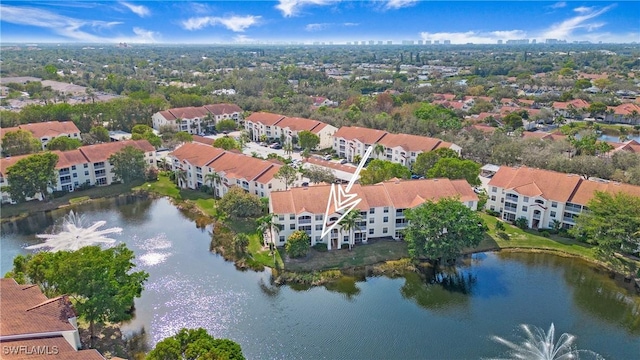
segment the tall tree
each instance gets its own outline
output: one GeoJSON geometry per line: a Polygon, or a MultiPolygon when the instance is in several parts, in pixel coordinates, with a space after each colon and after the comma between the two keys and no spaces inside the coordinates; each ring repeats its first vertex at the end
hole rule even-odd
{"type": "Polygon", "coordinates": [[[320,140],[319,136],[307,130],[303,130],[305,131],[301,131],[298,135],[299,141],[300,146],[304,149],[311,150],[315,149],[319,144],[320,140]]]}
{"type": "Polygon", "coordinates": [[[55,138],[48,142],[46,146],[48,150],[58,150],[62,151],[73,150],[79,148],[82,144],[81,140],[70,138],[65,136],[61,136],[55,138]]]}
{"type": "Polygon", "coordinates": [[[220,200],[217,207],[225,213],[234,217],[243,218],[254,218],[258,216],[262,213],[262,205],[259,198],[255,195],[248,193],[239,187],[232,187],[220,200]]]}
{"type": "Polygon", "coordinates": [[[144,179],[144,176],[146,168],[146,163],[144,157],[144,151],[132,146],[126,146],[121,150],[111,155],[108,160],[113,166],[112,171],[123,183],[127,184],[138,179],[144,179]]]}
{"type": "Polygon", "coordinates": [[[306,256],[309,250],[310,246],[310,236],[306,232],[301,230],[297,230],[290,235],[285,245],[285,250],[290,257],[294,258],[306,256]]]}
{"type": "Polygon", "coordinates": [[[359,228],[358,224],[362,219],[359,211],[354,209],[345,215],[339,223],[342,230],[348,232],[349,236],[349,249],[350,251],[355,243],[355,230],[359,228]]]}
{"type": "Polygon", "coordinates": [[[479,177],[480,171],[480,165],[472,160],[464,160],[457,158],[440,158],[427,173],[427,177],[432,178],[464,179],[471,185],[477,186],[481,184],[479,177]]]}
{"type": "Polygon", "coordinates": [[[209,183],[212,189],[212,195],[219,197],[219,195],[217,191],[217,187],[221,182],[222,179],[220,175],[216,172],[211,172],[213,173],[209,173],[204,176],[204,181],[209,183]]]}
{"type": "Polygon", "coordinates": [[[266,241],[264,238],[264,233],[268,231],[271,241],[268,245],[272,247],[272,250],[275,249],[276,244],[274,234],[279,234],[280,230],[279,224],[275,224],[275,214],[269,213],[261,217],[256,220],[257,228],[258,235],[262,237],[265,247],[266,245],[266,241]]]}
{"type": "Polygon", "coordinates": [[[392,178],[397,178],[408,179],[412,175],[408,168],[400,164],[385,160],[374,159],[369,164],[361,173],[360,184],[373,184],[388,180],[392,178]]]}
{"type": "Polygon", "coordinates": [[[219,132],[229,131],[233,131],[236,130],[237,126],[236,122],[233,120],[228,119],[230,120],[222,120],[216,124],[216,130],[219,132]]]}
{"type": "Polygon", "coordinates": [[[458,153],[451,149],[447,148],[441,148],[432,151],[420,153],[417,157],[415,162],[412,167],[412,171],[416,174],[423,176],[426,176],[427,172],[442,158],[459,158],[458,153]]]}
{"type": "Polygon", "coordinates": [[[14,156],[28,154],[37,152],[42,149],[42,145],[40,141],[34,137],[32,133],[26,130],[18,129],[20,130],[7,132],[1,140],[2,146],[2,151],[8,156],[14,156]]]}
{"type": "Polygon", "coordinates": [[[134,299],[140,296],[148,276],[144,271],[130,272],[136,266],[133,262],[134,254],[124,244],[120,245],[104,250],[97,246],[87,246],[76,251],[44,252],[40,253],[35,256],[28,255],[25,261],[14,261],[14,268],[11,274],[18,274],[17,278],[46,287],[49,294],[57,295],[68,294],[73,300],[74,306],[80,317],[89,323],[92,348],[94,336],[94,323],[119,322],[131,319],[133,313],[134,299]],[[39,270],[33,272],[34,267],[39,270]]]}
{"type": "Polygon", "coordinates": [[[285,184],[285,190],[288,190],[288,186],[289,188],[294,182],[297,178],[298,174],[296,169],[289,165],[283,165],[274,176],[277,179],[282,180],[285,184]]]}
{"type": "Polygon", "coordinates": [[[146,357],[145,360],[171,360],[194,359],[214,359],[245,360],[240,345],[228,339],[214,339],[204,328],[192,329],[183,328],[175,335],[164,339],[156,344],[146,357]]]}
{"type": "Polygon", "coordinates": [[[8,191],[12,199],[17,202],[23,202],[29,197],[33,197],[39,194],[42,198],[46,198],[49,188],[54,188],[57,183],[57,174],[55,167],[58,161],[58,155],[48,152],[40,154],[35,154],[22,159],[7,169],[7,178],[9,186],[8,191]]]}
{"type": "Polygon", "coordinates": [[[484,237],[484,229],[481,218],[472,210],[467,207],[458,200],[453,198],[444,198],[436,202],[428,201],[417,207],[405,211],[405,216],[409,223],[405,231],[405,240],[408,244],[410,256],[415,259],[426,258],[434,260],[449,260],[457,258],[464,248],[471,248],[477,246],[484,237]]]}
{"type": "Polygon", "coordinates": [[[95,126],[90,129],[90,134],[94,137],[97,142],[109,142],[110,138],[108,130],[102,126],[95,126]]]}
{"type": "Polygon", "coordinates": [[[593,198],[587,203],[588,211],[584,211],[578,216],[575,226],[569,231],[577,236],[586,238],[588,242],[595,244],[604,255],[612,256],[615,252],[621,252],[637,255],[640,251],[640,235],[638,231],[640,227],[640,197],[635,196],[620,192],[613,194],[596,191],[593,198]]]}
{"type": "Polygon", "coordinates": [[[239,144],[233,138],[227,136],[216,139],[213,144],[214,147],[221,148],[225,150],[239,149],[239,144]]]}
{"type": "Polygon", "coordinates": [[[303,170],[304,175],[313,183],[319,183],[323,182],[328,183],[333,183],[335,176],[331,169],[317,166],[311,166],[308,168],[303,170]]]}

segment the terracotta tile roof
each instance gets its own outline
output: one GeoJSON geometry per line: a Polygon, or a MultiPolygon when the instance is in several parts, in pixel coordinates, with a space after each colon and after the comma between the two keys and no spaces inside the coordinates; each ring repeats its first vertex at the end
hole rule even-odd
{"type": "Polygon", "coordinates": [[[538,138],[543,140],[547,140],[554,141],[566,139],[566,136],[561,133],[557,132],[552,133],[539,131],[529,132],[530,131],[526,131],[522,133],[523,138],[538,138]]]}
{"type": "Polygon", "coordinates": [[[168,109],[167,111],[172,114],[175,119],[185,119],[204,118],[209,112],[203,107],[183,107],[179,108],[168,109]]]}
{"type": "Polygon", "coordinates": [[[260,123],[266,126],[272,126],[282,120],[285,116],[277,114],[270,113],[264,112],[254,112],[244,120],[249,121],[256,123],[260,123]]]}
{"type": "Polygon", "coordinates": [[[582,180],[580,184],[569,201],[576,204],[585,205],[594,197],[596,191],[606,192],[612,194],[621,192],[638,197],[640,197],[640,186],[636,186],[614,182],[605,182],[586,180],[582,180]]]}
{"type": "Polygon", "coordinates": [[[8,132],[20,130],[26,130],[32,133],[35,138],[40,139],[43,137],[53,138],[61,135],[74,134],[78,134],[81,132],[72,121],[49,121],[47,122],[22,124],[16,127],[4,128],[0,129],[0,139],[8,132]]]}
{"type": "Polygon", "coordinates": [[[190,143],[184,143],[170,154],[181,161],[187,161],[194,166],[203,167],[205,166],[218,157],[226,152],[222,149],[218,148],[198,142],[194,142],[190,143]]]}
{"type": "Polygon", "coordinates": [[[49,299],[42,293],[37,285],[20,285],[10,278],[2,278],[0,282],[0,297],[2,306],[0,310],[2,321],[0,325],[0,336],[41,333],[63,331],[72,331],[76,329],[68,320],[76,316],[71,306],[69,299],[65,296],[49,299]]]}
{"type": "Polygon", "coordinates": [[[414,152],[421,151],[425,152],[434,150],[439,148],[443,141],[439,139],[421,136],[405,134],[393,134],[389,133],[378,142],[388,148],[401,147],[405,150],[414,152]]]}
{"type": "Polygon", "coordinates": [[[257,181],[259,178],[261,183],[266,183],[272,180],[275,173],[280,169],[281,165],[277,164],[273,162],[227,151],[222,154],[206,165],[212,168],[217,172],[224,172],[226,178],[245,179],[248,181],[257,181]],[[275,169],[275,172],[270,170],[275,169]]]}
{"type": "Polygon", "coordinates": [[[324,123],[321,122],[318,126],[314,127],[315,128],[311,130],[312,133],[317,134],[326,127],[329,126],[328,124],[324,123]]]}
{"type": "Polygon", "coordinates": [[[61,336],[55,337],[9,341],[4,341],[0,342],[0,346],[7,350],[3,352],[2,360],[51,360],[55,359],[74,360],[102,360],[106,359],[95,349],[81,350],[76,350],[61,336]],[[18,350],[21,346],[23,350],[18,350]],[[15,351],[10,351],[11,348],[15,351]]]}
{"type": "Polygon", "coordinates": [[[164,110],[159,112],[161,116],[167,120],[176,120],[176,117],[168,110],[164,110]]]}
{"type": "Polygon", "coordinates": [[[16,163],[20,160],[32,155],[33,154],[26,154],[28,155],[12,156],[13,157],[0,158],[0,175],[5,176],[6,176],[6,172],[8,168],[16,163]]]}
{"type": "Polygon", "coordinates": [[[496,131],[498,129],[496,128],[488,125],[482,124],[474,124],[476,125],[471,125],[470,128],[481,131],[485,133],[492,133],[496,131]]]}
{"type": "Polygon", "coordinates": [[[345,165],[334,162],[332,162],[321,159],[314,157],[310,157],[304,161],[304,162],[324,167],[326,167],[345,172],[351,173],[351,174],[355,173],[356,167],[349,165],[345,165]]]}
{"type": "Polygon", "coordinates": [[[319,121],[304,118],[292,117],[285,117],[277,123],[277,126],[281,128],[288,128],[293,131],[302,131],[306,130],[308,131],[312,131],[323,123],[319,121]]]}
{"type": "Polygon", "coordinates": [[[614,113],[620,115],[628,115],[635,111],[637,112],[637,116],[640,117],[640,106],[637,105],[632,103],[624,103],[612,108],[614,109],[614,113]]]}
{"type": "Polygon", "coordinates": [[[65,152],[59,151],[53,151],[58,157],[58,161],[56,165],[56,169],[61,169],[70,167],[73,165],[78,165],[90,162],[78,148],[74,150],[64,151],[65,152]]]}
{"type": "Polygon", "coordinates": [[[620,144],[617,145],[613,151],[628,151],[640,154],[640,143],[634,140],[631,140],[624,143],[620,144]]]}
{"type": "MultiPolygon", "coordinates": [[[[398,209],[415,207],[427,200],[436,200],[446,197],[459,197],[461,201],[478,201],[478,197],[473,191],[470,185],[464,180],[434,179],[426,179],[422,180],[404,180],[392,181],[371,185],[361,185],[357,184],[353,186],[351,193],[356,193],[362,201],[358,204],[357,208],[364,211],[372,207],[392,206],[398,209]]],[[[270,197],[272,212],[278,214],[309,212],[315,214],[323,214],[326,209],[326,200],[330,193],[331,185],[319,185],[315,186],[293,188],[286,191],[273,191],[270,197]]]]}
{"type": "Polygon", "coordinates": [[[203,107],[214,115],[220,115],[238,113],[242,113],[242,110],[238,105],[234,104],[222,103],[220,104],[216,104],[204,105],[203,107]]]}
{"type": "Polygon", "coordinates": [[[566,202],[572,195],[581,180],[580,176],[572,174],[567,174],[556,172],[525,167],[515,168],[502,165],[489,182],[488,186],[494,186],[506,189],[511,189],[525,196],[540,196],[546,199],[562,202],[566,202]]]}
{"type": "Polygon", "coordinates": [[[451,93],[443,94],[435,93],[437,94],[433,94],[433,98],[437,100],[444,100],[451,101],[455,99],[455,94],[449,94],[451,93]]]}
{"type": "Polygon", "coordinates": [[[192,135],[193,141],[194,142],[205,144],[211,146],[212,146],[215,141],[215,139],[213,139],[197,135],[192,135]]]}
{"type": "Polygon", "coordinates": [[[533,105],[535,102],[534,100],[522,99],[518,99],[517,102],[523,104],[525,104],[529,106],[533,105]]]}
{"type": "Polygon", "coordinates": [[[355,127],[343,126],[334,134],[334,138],[343,138],[346,140],[357,140],[364,144],[374,144],[380,141],[384,136],[388,134],[386,131],[366,128],[359,127],[355,127]]]}
{"type": "Polygon", "coordinates": [[[91,145],[80,147],[79,149],[89,162],[99,162],[106,161],[113,154],[121,150],[127,146],[132,146],[145,152],[152,152],[156,149],[146,140],[125,140],[123,141],[113,142],[91,145]]]}
{"type": "Polygon", "coordinates": [[[574,108],[578,109],[581,109],[589,107],[589,103],[582,99],[575,99],[568,102],[553,102],[552,108],[557,109],[567,109],[571,104],[574,108]]]}

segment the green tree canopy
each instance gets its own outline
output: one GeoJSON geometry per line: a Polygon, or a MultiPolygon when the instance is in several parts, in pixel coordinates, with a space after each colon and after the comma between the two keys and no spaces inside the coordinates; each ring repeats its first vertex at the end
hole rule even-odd
{"type": "Polygon", "coordinates": [[[216,124],[216,130],[219,132],[228,131],[232,131],[236,130],[237,126],[236,122],[233,120],[228,119],[226,120],[222,120],[216,124]]]}
{"type": "Polygon", "coordinates": [[[590,112],[591,116],[596,116],[596,115],[605,113],[607,110],[607,105],[602,102],[593,102],[586,110],[590,112]]]}
{"type": "Polygon", "coordinates": [[[517,113],[513,112],[504,117],[502,120],[506,129],[509,131],[512,131],[523,127],[523,120],[522,116],[517,113]]]}
{"type": "Polygon", "coordinates": [[[588,210],[581,213],[576,220],[576,225],[569,231],[574,235],[585,238],[589,242],[596,245],[599,250],[606,255],[612,255],[616,252],[623,252],[629,254],[640,254],[640,197],[633,196],[622,192],[618,192],[614,194],[596,191],[593,198],[587,204],[588,210]]]}
{"type": "Polygon", "coordinates": [[[416,161],[413,165],[412,169],[414,173],[422,176],[426,176],[427,172],[442,158],[459,158],[458,153],[451,149],[447,148],[440,148],[435,150],[421,153],[417,156],[416,161]]]}
{"type": "Polygon", "coordinates": [[[58,161],[58,155],[47,151],[46,153],[36,154],[29,156],[18,161],[7,169],[7,178],[9,186],[8,191],[12,199],[17,202],[23,202],[27,199],[40,194],[44,199],[48,193],[48,189],[56,187],[57,181],[57,174],[55,167],[58,161]]]}
{"type": "Polygon", "coordinates": [[[150,131],[152,132],[153,129],[147,125],[143,124],[138,124],[132,127],[132,134],[143,134],[150,131]]]}
{"type": "Polygon", "coordinates": [[[144,179],[145,172],[147,165],[144,158],[144,151],[132,146],[126,146],[121,150],[111,155],[108,160],[113,166],[112,171],[122,182],[126,184],[138,179],[144,179]]]}
{"type": "Polygon", "coordinates": [[[183,131],[182,131],[175,133],[174,138],[176,141],[183,142],[192,142],[193,140],[193,136],[187,132],[183,131]]]}
{"type": "Polygon", "coordinates": [[[385,160],[373,159],[366,168],[361,171],[360,183],[364,185],[379,183],[394,178],[410,179],[411,174],[410,170],[401,164],[395,163],[385,160]]]}
{"type": "Polygon", "coordinates": [[[146,356],[145,360],[180,360],[184,359],[203,360],[212,359],[245,360],[240,345],[228,339],[216,339],[210,335],[203,328],[193,329],[182,328],[176,335],[164,339],[156,344],[155,348],[146,356]]]}
{"type": "Polygon", "coordinates": [[[88,246],[75,251],[43,252],[33,255],[19,255],[14,261],[14,269],[7,275],[18,280],[39,285],[48,296],[67,294],[73,299],[74,306],[80,317],[89,323],[91,336],[93,340],[94,323],[119,322],[131,319],[133,313],[134,299],[140,296],[148,276],[144,271],[130,272],[136,266],[133,262],[134,254],[124,244],[103,250],[96,246],[88,246]]]}
{"type": "Polygon", "coordinates": [[[439,105],[435,105],[428,103],[422,103],[420,107],[415,111],[414,115],[418,118],[422,120],[435,123],[440,128],[450,130],[460,129],[463,125],[458,117],[454,112],[439,105]]]}
{"type": "Polygon", "coordinates": [[[147,131],[141,134],[139,133],[133,133],[132,136],[132,140],[141,140],[143,139],[149,141],[154,147],[158,148],[162,145],[162,141],[161,138],[153,133],[153,131],[147,131]]]}
{"type": "Polygon", "coordinates": [[[61,136],[53,139],[47,143],[47,150],[58,150],[62,151],[73,150],[79,148],[82,144],[81,140],[70,138],[65,136],[61,136]]]}
{"type": "Polygon", "coordinates": [[[26,130],[18,129],[20,130],[7,132],[2,139],[2,151],[8,156],[14,156],[28,154],[37,152],[42,149],[42,145],[40,141],[34,137],[32,133],[26,130]]]}
{"type": "Polygon", "coordinates": [[[480,169],[480,165],[472,160],[464,160],[457,158],[440,158],[427,173],[427,177],[432,178],[446,178],[454,180],[455,179],[465,179],[471,185],[476,186],[482,184],[479,179],[480,169]]]}
{"type": "Polygon", "coordinates": [[[256,217],[262,214],[262,206],[259,197],[249,193],[238,187],[232,187],[220,200],[218,204],[218,208],[227,214],[239,218],[256,217]]]}
{"type": "Polygon", "coordinates": [[[320,140],[319,136],[307,130],[306,130],[299,132],[298,137],[298,138],[300,146],[304,149],[312,150],[316,148],[319,144],[320,140]]]}
{"type": "Polygon", "coordinates": [[[290,257],[295,258],[306,256],[309,250],[310,246],[310,239],[309,235],[305,231],[297,230],[290,235],[285,245],[285,249],[287,253],[290,257]]]}
{"type": "Polygon", "coordinates": [[[239,149],[239,145],[236,140],[230,137],[227,136],[216,139],[213,144],[214,147],[225,149],[223,150],[239,149]]]}
{"type": "Polygon", "coordinates": [[[96,141],[101,142],[109,142],[110,138],[108,130],[102,126],[95,126],[90,129],[90,134],[94,137],[96,141]]]}
{"type": "Polygon", "coordinates": [[[328,183],[333,183],[335,176],[331,169],[317,166],[311,166],[304,170],[304,175],[313,183],[319,183],[323,182],[328,183]]]}
{"type": "Polygon", "coordinates": [[[481,219],[476,212],[468,208],[458,200],[453,198],[444,198],[436,202],[428,201],[417,207],[405,211],[405,216],[409,223],[405,231],[405,240],[408,244],[410,256],[415,259],[426,258],[434,260],[451,260],[459,256],[464,248],[472,248],[478,245],[484,237],[484,226],[481,219]]]}
{"type": "Polygon", "coordinates": [[[288,189],[293,183],[297,178],[298,174],[297,170],[291,166],[289,165],[283,165],[274,176],[277,179],[282,180],[285,184],[285,189],[288,189]]]}

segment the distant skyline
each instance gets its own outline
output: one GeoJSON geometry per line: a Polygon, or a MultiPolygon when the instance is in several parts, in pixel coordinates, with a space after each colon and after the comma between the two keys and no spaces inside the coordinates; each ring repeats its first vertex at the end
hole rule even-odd
{"type": "Polygon", "coordinates": [[[640,1],[601,2],[587,1],[566,1],[554,2],[532,1],[427,1],[405,0],[355,1],[325,0],[232,1],[121,1],[87,0],[77,1],[40,1],[2,1],[0,8],[0,43],[143,43],[226,44],[290,42],[313,44],[321,42],[339,44],[368,41],[399,44],[403,41],[449,41],[453,44],[496,44],[499,40],[534,39],[540,44],[547,39],[612,43],[640,42],[640,1]]]}

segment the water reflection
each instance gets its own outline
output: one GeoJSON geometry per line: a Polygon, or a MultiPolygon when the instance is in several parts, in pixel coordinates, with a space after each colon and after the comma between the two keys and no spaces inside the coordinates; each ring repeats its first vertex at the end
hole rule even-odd
{"type": "Polygon", "coordinates": [[[470,295],[477,282],[477,277],[473,274],[469,272],[459,271],[454,268],[439,270],[431,268],[427,268],[419,273],[408,273],[404,276],[405,282],[400,290],[403,297],[412,300],[422,307],[431,310],[446,310],[448,311],[465,307],[469,305],[470,295]]]}

